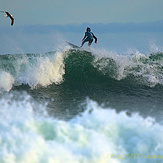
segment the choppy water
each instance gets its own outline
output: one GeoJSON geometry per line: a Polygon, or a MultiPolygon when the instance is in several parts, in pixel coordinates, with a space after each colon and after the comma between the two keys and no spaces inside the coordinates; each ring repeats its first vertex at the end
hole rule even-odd
{"type": "Polygon", "coordinates": [[[163,132],[162,119],[163,98],[162,94],[163,90],[163,53],[143,54],[139,53],[127,54],[118,54],[102,50],[95,50],[87,51],[81,50],[67,49],[63,51],[56,51],[43,54],[30,54],[0,55],[0,90],[1,88],[0,101],[0,162],[66,162],[75,163],[130,162],[161,162],[163,158],[163,153],[161,153],[163,146],[163,141],[162,136],[163,132]]]}

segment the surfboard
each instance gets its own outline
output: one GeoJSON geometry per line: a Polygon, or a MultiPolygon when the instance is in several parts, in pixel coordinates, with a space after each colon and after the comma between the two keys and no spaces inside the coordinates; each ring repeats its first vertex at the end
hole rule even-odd
{"type": "Polygon", "coordinates": [[[80,47],[71,43],[67,41],[65,42],[73,48],[77,49],[81,48],[80,47]]]}
{"type": "Polygon", "coordinates": [[[88,52],[88,53],[92,51],[84,49],[82,48],[84,47],[80,47],[67,41],[65,42],[70,46],[75,49],[78,49],[82,51],[88,52]]]}

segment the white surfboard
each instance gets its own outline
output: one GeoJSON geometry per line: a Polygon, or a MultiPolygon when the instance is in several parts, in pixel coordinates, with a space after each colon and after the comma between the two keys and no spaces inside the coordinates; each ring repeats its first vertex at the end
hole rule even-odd
{"type": "Polygon", "coordinates": [[[80,47],[71,43],[67,41],[65,42],[73,48],[79,49],[80,47]]]}

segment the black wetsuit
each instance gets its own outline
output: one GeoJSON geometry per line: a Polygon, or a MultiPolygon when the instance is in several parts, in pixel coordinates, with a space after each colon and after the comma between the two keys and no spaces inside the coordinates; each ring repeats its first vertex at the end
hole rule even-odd
{"type": "Polygon", "coordinates": [[[97,38],[95,36],[92,32],[87,31],[86,33],[85,31],[85,37],[84,35],[83,41],[81,46],[83,46],[85,42],[89,42],[88,45],[89,47],[93,41],[93,37],[95,40],[95,44],[97,42],[97,38]]]}

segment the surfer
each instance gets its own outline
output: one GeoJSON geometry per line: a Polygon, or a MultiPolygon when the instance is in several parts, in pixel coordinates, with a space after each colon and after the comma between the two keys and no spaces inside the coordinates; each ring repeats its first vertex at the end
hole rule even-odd
{"type": "Polygon", "coordinates": [[[82,39],[82,43],[81,48],[83,46],[85,42],[88,42],[88,46],[90,46],[92,44],[93,40],[94,37],[96,45],[97,43],[97,39],[93,33],[92,33],[90,28],[88,27],[87,27],[84,38],[82,39]]]}

